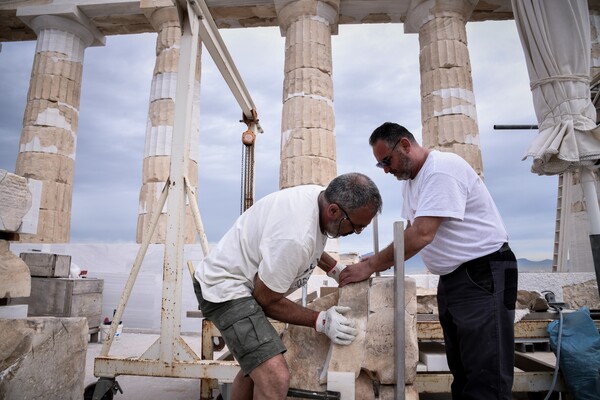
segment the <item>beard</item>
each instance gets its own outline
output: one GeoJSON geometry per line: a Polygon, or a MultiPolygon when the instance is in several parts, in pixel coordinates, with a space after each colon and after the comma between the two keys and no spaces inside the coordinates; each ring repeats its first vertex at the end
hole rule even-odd
{"type": "Polygon", "coordinates": [[[334,221],[330,223],[325,226],[325,232],[326,236],[330,239],[334,239],[347,236],[353,232],[350,232],[345,234],[341,234],[340,232],[342,220],[342,216],[338,221],[334,221]]]}
{"type": "Polygon", "coordinates": [[[401,181],[411,179],[411,176],[412,164],[411,160],[407,157],[402,156],[399,161],[400,169],[395,169],[391,171],[396,178],[401,181]]]}

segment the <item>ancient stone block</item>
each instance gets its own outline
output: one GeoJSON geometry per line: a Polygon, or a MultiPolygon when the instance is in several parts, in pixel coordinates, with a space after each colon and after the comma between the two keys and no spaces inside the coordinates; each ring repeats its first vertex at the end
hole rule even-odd
{"type": "Polygon", "coordinates": [[[0,169],[0,230],[5,231],[14,231],[18,230],[22,223],[24,217],[32,206],[32,196],[27,185],[27,179],[0,169]]]}
{"type": "Polygon", "coordinates": [[[29,178],[45,181],[47,180],[64,183],[71,184],[73,180],[74,160],[68,157],[56,154],[32,152],[23,152],[18,155],[15,171],[16,174],[29,178]]]}
{"type": "Polygon", "coordinates": [[[294,157],[281,160],[280,173],[280,187],[282,188],[295,186],[303,184],[317,184],[325,186],[337,175],[336,170],[336,165],[335,160],[327,159],[320,157],[306,157],[294,157]]]}
{"type": "Polygon", "coordinates": [[[316,68],[330,75],[332,71],[331,50],[331,46],[318,43],[305,43],[292,46],[285,52],[284,72],[286,74],[293,70],[301,68],[316,68]]]}
{"type": "MultiPolygon", "coordinates": [[[[291,380],[290,387],[298,387],[321,391],[325,389],[326,378],[322,372],[326,356],[330,348],[331,356],[328,369],[331,371],[334,365],[337,371],[356,372],[356,399],[374,399],[373,380],[379,382],[380,398],[393,399],[395,379],[394,362],[394,308],[380,307],[376,313],[367,313],[367,298],[389,298],[393,295],[377,294],[369,296],[368,291],[377,285],[376,291],[393,290],[392,286],[386,285],[388,278],[374,278],[378,284],[365,282],[343,287],[338,302],[336,293],[318,299],[308,307],[320,304],[318,309],[324,310],[337,303],[338,305],[347,304],[353,309],[348,315],[359,322],[359,330],[364,330],[350,346],[333,345],[324,335],[316,335],[313,328],[300,327],[289,325],[283,335],[283,339],[288,351],[284,355],[291,370],[291,380]],[[318,384],[320,373],[322,384],[318,384]]],[[[416,327],[416,316],[405,313],[405,333],[406,341],[405,374],[407,383],[414,382],[416,375],[416,365],[418,361],[418,351],[416,327]]],[[[407,387],[407,399],[419,399],[413,387],[407,387]]]]}
{"type": "Polygon", "coordinates": [[[281,157],[286,158],[304,156],[315,156],[328,158],[334,160],[336,155],[335,146],[335,135],[330,131],[323,129],[317,129],[297,128],[290,131],[285,132],[284,138],[282,138],[282,144],[281,157]]]}
{"type": "Polygon", "coordinates": [[[469,116],[460,114],[454,115],[445,115],[435,116],[432,114],[426,117],[423,114],[423,146],[430,148],[441,146],[448,146],[452,144],[454,140],[461,143],[479,145],[479,133],[477,121],[469,116]]]}
{"type": "Polygon", "coordinates": [[[151,126],[156,127],[163,125],[170,126],[172,127],[174,123],[174,117],[175,103],[173,98],[167,97],[163,97],[155,100],[150,103],[148,116],[149,120],[151,126]]]}
{"type": "Polygon", "coordinates": [[[43,121],[38,120],[35,126],[25,126],[22,131],[19,149],[20,152],[35,152],[55,154],[71,158],[75,157],[76,136],[69,126],[65,128],[53,125],[61,118],[58,114],[58,109],[49,109],[45,116],[48,118],[39,118],[43,121]]]}
{"type": "Polygon", "coordinates": [[[427,45],[421,48],[419,56],[420,67],[422,71],[429,70],[433,70],[441,68],[450,68],[463,67],[470,70],[469,53],[466,44],[458,41],[450,40],[441,40],[427,45]]]}
{"type": "MultiPolygon", "coordinates": [[[[179,59],[180,56],[179,47],[171,47],[163,50],[157,55],[154,69],[153,74],[156,75],[160,73],[177,73],[178,69],[179,59]]],[[[173,29],[177,30],[180,28],[175,28],[173,29]]]]}
{"type": "Polygon", "coordinates": [[[21,235],[21,240],[25,242],[37,242],[64,243],[69,242],[70,232],[70,212],[65,212],[50,210],[40,209],[39,216],[38,230],[36,235],[21,235]]]}
{"type": "MultiPolygon", "coordinates": [[[[330,28],[321,20],[308,16],[299,19],[290,25],[287,31],[286,38],[286,51],[291,49],[292,47],[306,44],[308,43],[331,47],[331,37],[330,28]]],[[[329,47],[329,52],[331,51],[329,47]]]]}
{"type": "MultiPolygon", "coordinates": [[[[8,242],[0,239],[0,298],[28,297],[31,292],[31,279],[29,269],[24,261],[10,251],[8,242]]],[[[3,334],[0,331],[0,336],[3,334]]]]}
{"type": "Polygon", "coordinates": [[[437,290],[432,288],[428,289],[417,287],[417,314],[438,314],[437,295],[437,290]]]}
{"type": "MultiPolygon", "coordinates": [[[[369,310],[371,313],[376,312],[383,308],[394,308],[395,297],[394,288],[395,277],[376,277],[371,279],[371,287],[369,291],[369,310]]],[[[405,277],[404,281],[405,299],[405,309],[410,314],[416,314],[417,310],[416,291],[416,279],[406,276],[405,277]]]]}
{"type": "Polygon", "coordinates": [[[312,0],[304,0],[300,1],[278,1],[275,3],[278,20],[283,32],[287,31],[292,24],[305,19],[312,19],[316,16],[320,17],[320,23],[335,31],[335,26],[337,22],[339,11],[339,0],[322,0],[318,1],[312,0]],[[322,21],[327,21],[326,23],[322,21]]]}
{"type": "MultiPolygon", "coordinates": [[[[186,212],[184,232],[185,243],[194,243],[197,235],[197,231],[193,219],[190,209],[186,206],[186,212]]],[[[150,243],[165,243],[166,238],[167,214],[161,214],[159,218],[150,243]]],[[[151,214],[145,213],[140,213],[138,217],[136,235],[136,242],[141,243],[152,218],[151,214]]]]}
{"type": "Polygon", "coordinates": [[[37,75],[52,75],[62,77],[74,81],[81,82],[82,74],[82,63],[72,61],[57,59],[55,52],[44,52],[38,54],[32,70],[32,74],[37,75]]]}
{"type": "MultiPolygon", "coordinates": [[[[161,190],[169,176],[170,170],[170,156],[153,156],[143,158],[143,175],[142,179],[144,184],[151,183],[160,183],[161,190]]],[[[156,190],[152,189],[152,194],[156,193],[156,190]]],[[[140,200],[142,199],[142,195],[140,193],[140,200]]]]}
{"type": "Polygon", "coordinates": [[[140,8],[148,18],[156,30],[160,32],[163,24],[168,23],[177,22],[178,24],[179,18],[177,8],[173,6],[174,4],[172,0],[140,0],[140,8]]]}
{"type": "MultiPolygon", "coordinates": [[[[24,127],[30,126],[40,128],[53,127],[63,129],[69,132],[76,132],[78,125],[78,111],[67,105],[62,103],[58,103],[42,99],[35,99],[27,102],[24,114],[23,123],[24,127]]],[[[21,138],[21,144],[28,142],[28,140],[21,138]]],[[[62,140],[56,140],[60,143],[62,140]]]]}
{"type": "Polygon", "coordinates": [[[568,304],[571,308],[576,309],[584,306],[590,309],[600,309],[600,299],[598,289],[598,282],[595,280],[590,280],[585,282],[581,283],[564,286],[562,288],[564,302],[568,304]]]}
{"type": "Polygon", "coordinates": [[[321,128],[333,132],[335,125],[333,104],[324,99],[317,99],[306,96],[291,97],[284,102],[282,116],[282,132],[292,129],[301,128],[321,128]]]}
{"type": "MultiPolygon", "coordinates": [[[[472,92],[458,87],[455,88],[441,89],[423,97],[422,102],[422,119],[425,120],[431,117],[450,116],[463,115],[475,121],[477,116],[475,106],[475,100],[472,92]]],[[[439,137],[440,144],[450,143],[454,141],[466,142],[469,137],[469,132],[463,133],[451,130],[452,135],[449,139],[442,136],[439,137]]],[[[476,141],[474,137],[470,142],[476,141]]]]}
{"type": "Polygon", "coordinates": [[[332,343],[330,349],[331,355],[328,369],[328,373],[332,371],[343,372],[354,372],[355,378],[358,378],[365,355],[365,343],[367,335],[367,323],[369,318],[368,303],[370,280],[352,284],[345,286],[340,289],[340,297],[337,305],[348,307],[351,309],[345,316],[354,321],[358,334],[353,342],[349,345],[345,346],[337,345],[332,343]]]}
{"type": "Polygon", "coordinates": [[[420,48],[440,40],[451,40],[458,41],[466,45],[467,41],[466,30],[464,22],[459,19],[451,18],[435,18],[424,25],[419,31],[419,38],[420,48]]]}
{"type": "MultiPolygon", "coordinates": [[[[284,356],[291,372],[290,379],[290,387],[300,388],[319,391],[324,390],[324,385],[319,384],[319,377],[323,369],[330,342],[329,338],[325,335],[316,333],[313,328],[293,325],[290,324],[283,334],[282,339],[287,351],[284,356]]],[[[316,300],[308,304],[308,308],[319,311],[324,311],[337,304],[338,300],[338,293],[336,292],[329,295],[317,298],[316,300]]]]}
{"type": "Polygon", "coordinates": [[[0,319],[0,398],[7,399],[81,399],[84,389],[85,361],[88,336],[88,327],[86,318],[68,318],[37,317],[25,319],[0,319]]]}
{"type": "Polygon", "coordinates": [[[460,88],[473,91],[473,85],[471,76],[469,70],[466,68],[442,68],[434,70],[427,70],[421,71],[421,81],[420,88],[422,97],[441,89],[456,88],[460,88]]]}
{"type": "Polygon", "coordinates": [[[284,97],[284,101],[289,97],[295,95],[309,95],[321,97],[332,100],[333,98],[333,83],[330,74],[327,73],[314,68],[298,68],[285,75],[283,89],[284,97]]]}
{"type": "MultiPolygon", "coordinates": [[[[391,308],[383,308],[369,315],[364,350],[364,360],[361,366],[363,370],[368,371],[371,376],[377,377],[380,382],[384,384],[395,384],[395,369],[390,366],[395,366],[395,347],[394,343],[395,331],[395,325],[394,320],[395,309],[391,308]]],[[[412,384],[416,377],[416,368],[419,360],[417,335],[416,316],[405,312],[405,360],[405,383],[412,384]]]]}
{"type": "Polygon", "coordinates": [[[63,77],[51,75],[33,75],[30,81],[30,86],[28,94],[28,101],[36,99],[42,99],[65,103],[70,105],[78,109],[81,86],[81,81],[73,81],[63,77]]]}
{"type": "Polygon", "coordinates": [[[43,184],[43,191],[40,206],[41,209],[52,210],[64,212],[70,212],[72,201],[72,194],[73,186],[69,184],[50,181],[45,181],[43,184]]]}
{"type": "Polygon", "coordinates": [[[548,310],[548,304],[543,295],[539,291],[518,290],[517,293],[516,309],[528,309],[536,311],[543,311],[548,310]]]}

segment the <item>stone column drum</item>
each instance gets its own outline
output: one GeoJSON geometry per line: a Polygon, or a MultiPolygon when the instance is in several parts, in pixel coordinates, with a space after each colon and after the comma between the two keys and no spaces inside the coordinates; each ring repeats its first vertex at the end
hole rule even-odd
{"type": "Polygon", "coordinates": [[[339,0],[299,0],[295,1],[283,0],[276,0],[275,4],[282,33],[286,37],[285,52],[281,146],[280,189],[305,184],[315,184],[326,185],[337,175],[336,168],[332,69],[331,46],[331,34],[336,32],[339,7],[339,0]]]}
{"type": "MultiPolygon", "coordinates": [[[[141,1],[141,7],[158,33],[156,45],[156,59],[151,88],[144,153],[142,180],[139,202],[139,211],[136,241],[141,243],[150,223],[152,214],[158,206],[157,202],[170,173],[171,147],[173,130],[178,67],[180,54],[181,27],[177,9],[173,6],[156,6],[154,1],[141,1]]],[[[199,42],[196,73],[194,111],[192,117],[192,127],[189,159],[187,174],[188,181],[196,191],[198,179],[199,94],[201,41],[199,42]]],[[[166,204],[158,220],[158,224],[151,239],[151,243],[164,243],[166,235],[166,204]]],[[[196,231],[189,206],[186,210],[185,243],[193,243],[196,231]]]]}
{"type": "Polygon", "coordinates": [[[36,51],[32,71],[15,171],[17,175],[43,181],[43,186],[37,234],[33,235],[21,234],[21,242],[39,242],[62,243],[69,242],[71,209],[77,132],[84,51],[94,40],[93,34],[76,21],[64,17],[49,15],[40,15],[31,20],[30,25],[38,36],[36,51]]]}
{"type": "Polygon", "coordinates": [[[469,0],[428,0],[409,10],[405,27],[406,33],[419,32],[422,109],[422,129],[423,145],[427,148],[453,152],[461,156],[482,176],[483,170],[479,140],[479,134],[465,25],[477,1],[469,0]]]}

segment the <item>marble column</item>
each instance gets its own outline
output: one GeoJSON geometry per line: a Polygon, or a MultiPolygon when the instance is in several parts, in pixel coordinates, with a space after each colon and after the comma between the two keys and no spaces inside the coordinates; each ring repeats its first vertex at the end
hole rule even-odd
{"type": "Polygon", "coordinates": [[[282,34],[286,37],[285,52],[281,145],[280,189],[305,184],[314,184],[327,185],[336,175],[335,120],[334,116],[331,45],[331,35],[337,33],[339,0],[276,0],[275,4],[282,34]]]}
{"type": "Polygon", "coordinates": [[[473,0],[426,0],[409,9],[405,25],[405,33],[419,33],[420,52],[419,56],[420,64],[422,108],[422,129],[423,145],[428,148],[454,152],[462,157],[482,176],[483,170],[479,140],[479,134],[466,33],[466,23],[477,1],[473,0]]]}
{"type": "Polygon", "coordinates": [[[24,117],[19,151],[15,171],[17,175],[39,180],[43,182],[37,234],[33,235],[22,234],[20,240],[26,242],[67,243],[70,239],[70,224],[78,121],[84,52],[95,40],[94,34],[87,27],[72,19],[61,16],[49,15],[39,15],[29,19],[28,24],[36,33],[38,38],[24,117]]]}
{"type": "MultiPolygon", "coordinates": [[[[178,68],[180,53],[181,26],[177,8],[173,6],[156,6],[155,1],[142,1],[140,5],[158,34],[156,45],[156,60],[152,80],[147,123],[142,176],[142,187],[140,191],[138,223],[136,241],[141,243],[150,223],[152,214],[158,206],[157,202],[170,173],[171,152],[178,68]]],[[[198,58],[196,64],[196,74],[194,110],[192,118],[192,134],[187,175],[188,181],[196,191],[198,179],[199,98],[200,86],[200,59],[201,41],[198,45],[198,58]]],[[[151,239],[151,243],[165,243],[167,210],[165,205],[158,220],[158,224],[151,239]]],[[[185,242],[194,243],[196,232],[189,205],[186,210],[185,242]]]]}

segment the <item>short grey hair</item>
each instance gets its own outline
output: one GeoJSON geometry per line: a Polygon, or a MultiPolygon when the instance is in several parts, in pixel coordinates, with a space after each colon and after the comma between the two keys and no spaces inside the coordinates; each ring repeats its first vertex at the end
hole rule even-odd
{"type": "Polygon", "coordinates": [[[375,214],[382,212],[382,199],[378,189],[374,182],[367,176],[361,173],[354,172],[341,175],[333,179],[327,187],[324,194],[327,201],[331,203],[336,203],[346,210],[355,210],[365,206],[369,206],[375,214]]]}

